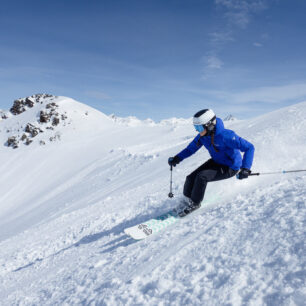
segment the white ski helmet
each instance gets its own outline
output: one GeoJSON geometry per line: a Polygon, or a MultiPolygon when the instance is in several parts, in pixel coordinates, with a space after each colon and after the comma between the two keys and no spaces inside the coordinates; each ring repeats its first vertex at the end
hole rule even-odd
{"type": "Polygon", "coordinates": [[[216,124],[216,116],[214,112],[210,109],[203,109],[196,113],[193,118],[193,122],[194,126],[202,126],[209,132],[213,131],[214,128],[216,124]]]}

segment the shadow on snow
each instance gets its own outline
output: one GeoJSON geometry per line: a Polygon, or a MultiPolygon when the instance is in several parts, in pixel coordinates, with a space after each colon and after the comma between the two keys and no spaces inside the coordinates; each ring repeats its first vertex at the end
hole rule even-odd
{"type": "MultiPolygon", "coordinates": [[[[106,237],[113,235],[117,236],[123,233],[123,230],[128,227],[131,227],[147,220],[155,216],[160,214],[161,209],[159,207],[155,213],[138,216],[128,221],[124,221],[119,224],[115,225],[112,229],[89,235],[85,236],[75,243],[54,253],[43,258],[38,258],[27,264],[12,271],[17,272],[32,266],[44,260],[58,255],[63,253],[68,250],[79,247],[83,245],[94,243],[106,237]]],[[[104,244],[101,248],[108,247],[100,253],[106,253],[114,251],[120,247],[126,247],[132,244],[140,241],[135,240],[127,235],[124,234],[118,237],[111,241],[104,244]]]]}

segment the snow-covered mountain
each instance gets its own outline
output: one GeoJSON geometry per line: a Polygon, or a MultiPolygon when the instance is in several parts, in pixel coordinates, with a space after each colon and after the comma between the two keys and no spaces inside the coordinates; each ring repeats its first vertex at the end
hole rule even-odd
{"type": "Polygon", "coordinates": [[[145,125],[155,125],[155,122],[151,119],[141,120],[134,116],[123,117],[119,117],[113,114],[109,116],[113,121],[119,124],[127,126],[136,126],[145,125]]]}
{"type": "Polygon", "coordinates": [[[239,120],[237,118],[230,114],[231,115],[226,116],[223,120],[224,121],[234,121],[239,120]]]}
{"type": "MultiPolygon", "coordinates": [[[[180,197],[185,177],[208,158],[207,152],[202,149],[176,167],[173,173],[175,198],[168,199],[170,173],[166,160],[180,151],[193,139],[195,133],[190,119],[173,119],[158,123],[138,124],[116,120],[68,97],[43,97],[42,102],[24,106],[25,111],[0,121],[0,172],[0,268],[0,300],[2,305],[61,305],[65,304],[100,305],[304,305],[306,297],[306,258],[305,231],[306,173],[300,173],[252,177],[243,181],[233,179],[208,184],[206,197],[218,196],[214,202],[206,206],[200,214],[189,217],[147,240],[136,242],[123,234],[123,229],[166,211],[175,205],[180,197]],[[41,112],[47,112],[50,102],[57,105],[47,122],[41,122],[41,112]],[[31,124],[44,131],[33,136],[25,130],[27,124],[31,124]],[[12,135],[19,140],[17,150],[4,145],[12,135]],[[27,146],[21,138],[24,132],[32,142],[27,146]],[[56,141],[49,141],[55,132],[62,136],[56,141]],[[55,117],[61,119],[57,125],[51,125],[55,117]]],[[[255,145],[255,157],[252,170],[261,172],[298,169],[306,169],[306,101],[250,120],[231,122],[229,127],[255,145]]]]}
{"type": "Polygon", "coordinates": [[[113,114],[109,116],[113,121],[121,125],[128,126],[134,126],[134,127],[138,126],[147,125],[151,126],[162,125],[168,125],[175,126],[185,124],[191,124],[192,120],[192,118],[187,119],[181,118],[171,118],[162,120],[159,122],[155,122],[151,119],[150,118],[143,120],[141,120],[134,116],[123,117],[119,117],[113,114]]]}
{"type": "Polygon", "coordinates": [[[63,134],[69,134],[73,131],[77,134],[90,132],[90,130],[95,132],[103,130],[113,125],[112,121],[105,115],[90,107],[66,97],[58,97],[47,94],[37,94],[30,97],[22,98],[15,100],[9,112],[0,112],[0,116],[3,118],[0,130],[0,142],[15,149],[24,145],[29,145],[33,143],[41,145],[45,145],[51,142],[60,140],[63,134]]]}

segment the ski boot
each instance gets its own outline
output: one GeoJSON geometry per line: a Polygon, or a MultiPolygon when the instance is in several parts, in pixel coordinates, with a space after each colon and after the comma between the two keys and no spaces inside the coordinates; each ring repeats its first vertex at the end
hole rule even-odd
{"type": "Polygon", "coordinates": [[[179,203],[178,204],[174,209],[174,210],[177,215],[185,209],[188,205],[190,199],[185,196],[183,196],[183,197],[179,199],[179,203]]]}
{"type": "Polygon", "coordinates": [[[184,209],[177,213],[181,217],[183,217],[189,214],[195,210],[201,207],[201,203],[198,204],[194,202],[190,199],[189,198],[187,204],[184,209]]]}

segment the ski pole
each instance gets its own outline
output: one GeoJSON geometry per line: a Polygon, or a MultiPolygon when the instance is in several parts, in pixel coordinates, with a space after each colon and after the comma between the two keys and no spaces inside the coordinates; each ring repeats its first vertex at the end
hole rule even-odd
{"type": "Polygon", "coordinates": [[[300,172],[305,172],[306,170],[292,170],[288,171],[284,170],[285,171],[274,172],[258,173],[252,173],[248,175],[250,176],[254,176],[258,175],[256,176],[262,175],[283,174],[291,173],[300,172]]]}
{"type": "Polygon", "coordinates": [[[169,198],[172,198],[174,196],[172,192],[172,173],[173,167],[171,164],[170,171],[171,171],[170,174],[171,172],[170,177],[170,191],[168,195],[169,198]]]}

